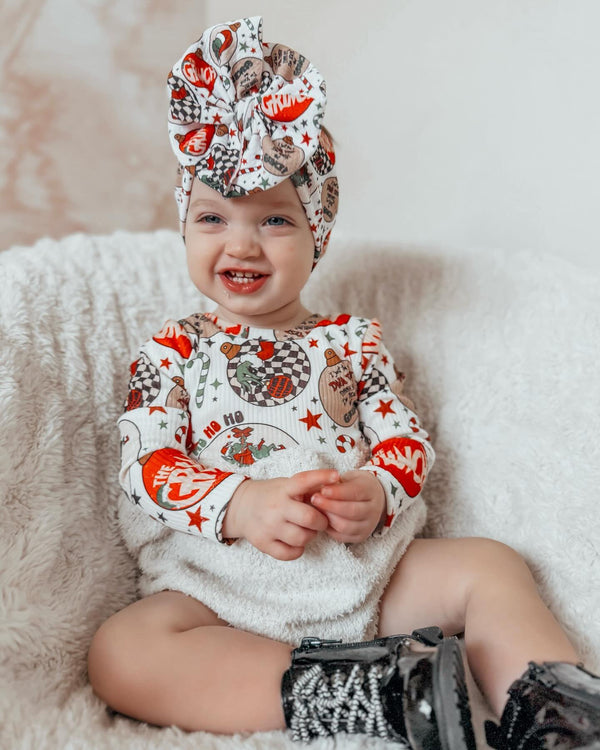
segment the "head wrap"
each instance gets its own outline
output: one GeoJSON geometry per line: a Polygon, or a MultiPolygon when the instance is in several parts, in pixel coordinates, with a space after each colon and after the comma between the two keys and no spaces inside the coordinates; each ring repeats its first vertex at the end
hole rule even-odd
{"type": "Polygon", "coordinates": [[[181,229],[183,235],[194,175],[226,197],[232,198],[271,188],[290,177],[298,193],[315,240],[315,263],[325,251],[338,208],[338,183],[334,171],[335,156],[331,140],[321,126],[326,104],[325,82],[317,69],[301,54],[281,44],[262,42],[262,18],[254,17],[211,27],[188,49],[169,74],[170,105],[168,129],[171,145],[180,165],[181,183],[175,190],[181,229]]]}

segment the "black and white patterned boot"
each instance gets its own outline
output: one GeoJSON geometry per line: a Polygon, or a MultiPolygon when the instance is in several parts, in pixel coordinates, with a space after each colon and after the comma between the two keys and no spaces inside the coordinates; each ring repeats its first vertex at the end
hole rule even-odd
{"type": "Polygon", "coordinates": [[[461,652],[456,638],[444,638],[438,627],[415,630],[412,635],[400,635],[359,643],[346,643],[309,638],[303,639],[301,646],[293,651],[291,668],[284,674],[282,682],[282,699],[286,723],[295,740],[307,742],[317,737],[334,735],[340,732],[365,734],[399,742],[414,750],[476,750],[461,652]]]}
{"type": "Polygon", "coordinates": [[[530,661],[528,670],[509,687],[509,697],[499,724],[489,721],[485,725],[487,740],[490,747],[502,750],[600,750],[600,678],[579,666],[561,662],[546,662],[540,665],[530,661]]]}

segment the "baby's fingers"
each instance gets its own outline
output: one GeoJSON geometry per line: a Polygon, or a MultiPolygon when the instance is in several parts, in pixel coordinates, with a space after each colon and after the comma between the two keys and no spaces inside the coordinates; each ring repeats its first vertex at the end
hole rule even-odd
{"type": "Polygon", "coordinates": [[[325,486],[320,490],[320,494],[325,498],[339,501],[358,502],[363,501],[368,499],[368,495],[360,481],[351,480],[325,486]]]}
{"type": "Polygon", "coordinates": [[[318,491],[326,485],[330,485],[339,482],[340,476],[337,471],[328,469],[316,469],[297,473],[288,480],[290,483],[291,494],[299,498],[312,494],[318,491]]]}
{"type": "Polygon", "coordinates": [[[322,513],[342,519],[353,521],[360,521],[368,516],[369,510],[367,502],[340,500],[331,499],[325,496],[321,493],[316,493],[311,499],[311,504],[322,513]]]}
{"type": "Polygon", "coordinates": [[[355,544],[364,541],[368,536],[363,533],[355,533],[353,534],[343,533],[336,531],[331,527],[326,531],[327,535],[335,541],[346,544],[355,544]]]}
{"type": "Polygon", "coordinates": [[[354,543],[363,541],[368,535],[368,530],[363,522],[355,521],[331,514],[328,515],[329,526],[326,533],[332,538],[337,541],[345,543],[354,543]]]}
{"type": "Polygon", "coordinates": [[[312,530],[316,532],[325,530],[328,526],[328,522],[326,517],[320,510],[305,503],[292,501],[289,505],[286,512],[286,520],[302,528],[312,530]]]}
{"type": "Polygon", "coordinates": [[[274,558],[283,561],[290,561],[295,560],[301,557],[304,551],[304,547],[300,546],[294,547],[278,540],[275,540],[261,550],[262,551],[274,558]]]}

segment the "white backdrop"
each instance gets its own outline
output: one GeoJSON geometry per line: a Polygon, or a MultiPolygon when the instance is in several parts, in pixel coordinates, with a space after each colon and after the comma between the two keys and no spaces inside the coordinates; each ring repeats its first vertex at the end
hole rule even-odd
{"type": "Polygon", "coordinates": [[[328,80],[330,99],[328,122],[337,140],[342,190],[337,236],[435,248],[444,254],[456,250],[527,249],[563,255],[589,266],[600,267],[600,231],[596,218],[600,156],[600,104],[596,93],[600,76],[599,0],[443,0],[305,0],[301,3],[278,0],[53,0],[3,0],[0,11],[0,249],[47,234],[58,236],[77,230],[98,232],[175,226],[175,212],[170,198],[173,163],[166,136],[164,81],[170,65],[207,25],[247,15],[263,14],[265,39],[295,45],[320,67],[328,80]]]}
{"type": "Polygon", "coordinates": [[[274,0],[208,0],[206,16],[209,24],[250,11],[264,14],[264,39],[296,44],[326,75],[330,100],[327,120],[338,142],[342,197],[337,234],[436,247],[449,252],[454,248],[543,250],[600,267],[600,232],[597,205],[600,183],[600,101],[596,94],[600,77],[600,45],[596,42],[600,21],[599,0],[372,0],[305,0],[299,4],[274,0]]]}

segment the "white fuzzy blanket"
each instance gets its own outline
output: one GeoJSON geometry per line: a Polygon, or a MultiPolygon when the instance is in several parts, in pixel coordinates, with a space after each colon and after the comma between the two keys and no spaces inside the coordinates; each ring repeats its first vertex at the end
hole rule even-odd
{"type": "MultiPolygon", "coordinates": [[[[281,732],[233,738],[147,727],[123,718],[110,719],[86,683],[85,658],[90,638],[100,622],[135,598],[135,567],[119,537],[116,525],[118,436],[114,426],[126,388],[128,364],[139,343],[160,326],[166,316],[181,317],[205,306],[186,277],[183,250],[174,232],[118,234],[107,237],[72,236],[60,242],[44,240],[32,248],[17,248],[0,254],[0,713],[0,747],[15,750],[34,748],[216,748],[293,748],[293,743],[281,732]]],[[[576,641],[590,668],[600,669],[600,515],[597,508],[600,497],[600,388],[597,371],[600,331],[598,279],[552,256],[501,253],[438,257],[434,254],[337,243],[316,271],[305,301],[320,312],[342,310],[381,318],[386,342],[408,377],[407,388],[435,442],[438,458],[427,487],[429,535],[487,535],[511,544],[527,557],[548,603],[576,641]]],[[[382,741],[348,737],[314,742],[313,748],[383,748],[382,741]]]]}

